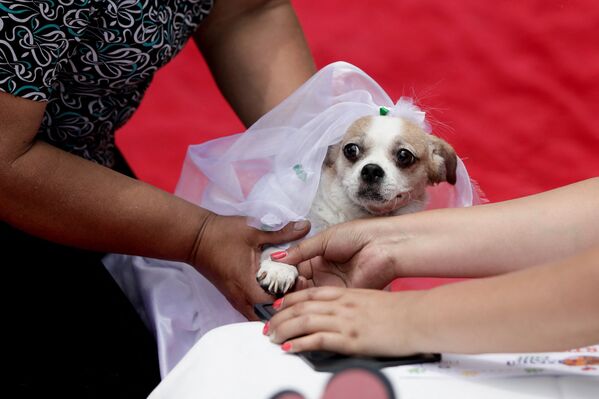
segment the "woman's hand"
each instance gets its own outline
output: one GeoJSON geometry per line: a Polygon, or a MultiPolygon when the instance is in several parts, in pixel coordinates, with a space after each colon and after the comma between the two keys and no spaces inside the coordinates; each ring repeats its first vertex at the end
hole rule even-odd
{"type": "Polygon", "coordinates": [[[273,300],[259,285],[256,280],[262,247],[268,244],[279,244],[289,242],[300,238],[308,233],[311,225],[307,222],[299,222],[291,223],[281,230],[274,232],[264,232],[248,226],[245,217],[233,217],[210,214],[207,218],[201,231],[197,246],[190,262],[223,293],[232,305],[249,319],[257,319],[253,311],[253,304],[263,302],[269,302],[273,300]]]}
{"type": "Polygon", "coordinates": [[[265,328],[265,333],[270,336],[272,342],[282,345],[282,349],[289,352],[296,352],[316,350],[327,350],[350,355],[395,356],[409,355],[417,352],[411,345],[414,332],[410,325],[410,312],[423,293],[419,291],[393,293],[375,290],[355,289],[347,289],[335,287],[320,287],[300,291],[285,296],[281,302],[276,302],[279,311],[269,322],[265,328]]]}
{"type": "Polygon", "coordinates": [[[359,288],[381,288],[397,277],[488,277],[522,269],[570,256],[593,247],[599,240],[597,209],[599,209],[599,178],[593,178],[546,192],[505,202],[462,208],[428,210],[394,217],[373,218],[336,225],[290,249],[285,257],[276,260],[298,266],[300,277],[296,288],[331,285],[359,288]]]}
{"type": "Polygon", "coordinates": [[[403,234],[397,219],[393,218],[360,220],[336,225],[311,238],[302,241],[296,246],[289,249],[285,257],[276,260],[282,262],[298,266],[300,275],[295,290],[316,286],[337,286],[359,288],[377,288],[382,289],[398,276],[398,264],[402,257],[401,244],[409,239],[409,235],[403,234]]]}
{"type": "Polygon", "coordinates": [[[593,345],[599,342],[599,246],[565,259],[498,276],[449,284],[424,291],[389,292],[328,287],[313,288],[289,294],[274,304],[278,311],[265,328],[266,333],[285,350],[293,352],[312,350],[327,350],[348,354],[375,355],[405,355],[424,352],[461,353],[498,353],[563,351],[593,345]]]}

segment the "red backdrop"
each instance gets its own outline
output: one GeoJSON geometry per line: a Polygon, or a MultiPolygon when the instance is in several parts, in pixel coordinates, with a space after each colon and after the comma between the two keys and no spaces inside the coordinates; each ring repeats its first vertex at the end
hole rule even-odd
{"type": "MultiPolygon", "coordinates": [[[[522,196],[599,175],[599,127],[595,119],[599,112],[599,7],[596,0],[540,0],[489,2],[474,0],[396,0],[360,1],[324,0],[320,1],[296,0],[294,4],[318,67],[340,59],[355,64],[379,82],[395,100],[402,95],[413,96],[432,118],[434,132],[451,142],[465,162],[472,177],[478,181],[490,201],[498,201],[522,196]]],[[[174,189],[187,146],[241,131],[243,127],[219,93],[194,44],[190,43],[177,58],[158,73],[137,113],[117,135],[117,142],[140,178],[169,191],[174,189]]]]}

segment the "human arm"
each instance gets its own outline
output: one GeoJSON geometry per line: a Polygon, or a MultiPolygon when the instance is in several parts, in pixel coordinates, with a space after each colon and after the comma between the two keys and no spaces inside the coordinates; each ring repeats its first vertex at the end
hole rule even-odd
{"type": "Polygon", "coordinates": [[[296,16],[289,1],[279,0],[217,0],[210,14],[200,26],[194,38],[207,62],[220,89],[245,125],[249,126],[290,94],[315,72],[315,66],[296,16]]]}
{"type": "Polygon", "coordinates": [[[352,287],[382,288],[395,278],[411,276],[482,277],[500,274],[563,258],[592,247],[599,241],[599,178],[593,178],[539,194],[509,201],[466,208],[432,210],[388,218],[374,218],[337,225],[289,249],[288,255],[278,261],[299,265],[303,286],[324,285],[340,285],[352,287]]]}
{"type": "Polygon", "coordinates": [[[349,354],[378,355],[404,355],[421,352],[466,353],[560,351],[599,343],[599,246],[589,251],[555,262],[499,276],[451,284],[425,291],[396,292],[330,287],[312,288],[287,295],[281,304],[280,311],[270,320],[268,332],[274,343],[281,344],[287,342],[285,349],[292,351],[317,350],[329,350],[349,354]]]}
{"type": "Polygon", "coordinates": [[[99,251],[123,253],[188,262],[204,274],[223,292],[236,308],[252,317],[251,304],[269,299],[255,281],[261,244],[287,240],[303,235],[305,231],[292,232],[290,228],[279,234],[271,234],[257,231],[247,226],[244,218],[220,217],[159,189],[63,151],[35,138],[45,107],[44,103],[31,101],[0,93],[0,206],[0,219],[31,234],[62,244],[99,251]],[[222,252],[235,254],[235,258],[223,259],[222,252]]]}
{"type": "Polygon", "coordinates": [[[189,261],[200,230],[209,212],[148,185],[63,151],[35,138],[45,107],[45,103],[29,101],[0,92],[0,187],[1,219],[18,228],[51,241],[92,250],[142,254],[153,257],[189,261]]]}

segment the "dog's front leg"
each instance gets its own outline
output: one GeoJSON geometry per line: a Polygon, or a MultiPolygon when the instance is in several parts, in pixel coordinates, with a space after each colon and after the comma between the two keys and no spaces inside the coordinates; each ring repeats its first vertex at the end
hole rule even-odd
{"type": "Polygon", "coordinates": [[[269,293],[276,296],[280,296],[287,292],[294,284],[296,279],[298,276],[298,271],[295,266],[282,263],[271,260],[271,254],[286,249],[274,246],[264,249],[261,256],[260,268],[257,273],[256,278],[262,288],[269,293]]]}

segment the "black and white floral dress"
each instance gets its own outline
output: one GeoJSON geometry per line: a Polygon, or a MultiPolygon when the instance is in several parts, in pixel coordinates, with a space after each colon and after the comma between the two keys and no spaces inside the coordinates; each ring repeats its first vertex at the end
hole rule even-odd
{"type": "Polygon", "coordinates": [[[108,167],[115,166],[114,131],[129,119],[138,106],[155,72],[177,54],[212,8],[213,0],[0,0],[0,90],[32,101],[47,101],[47,108],[37,137],[57,147],[108,167]]]}

